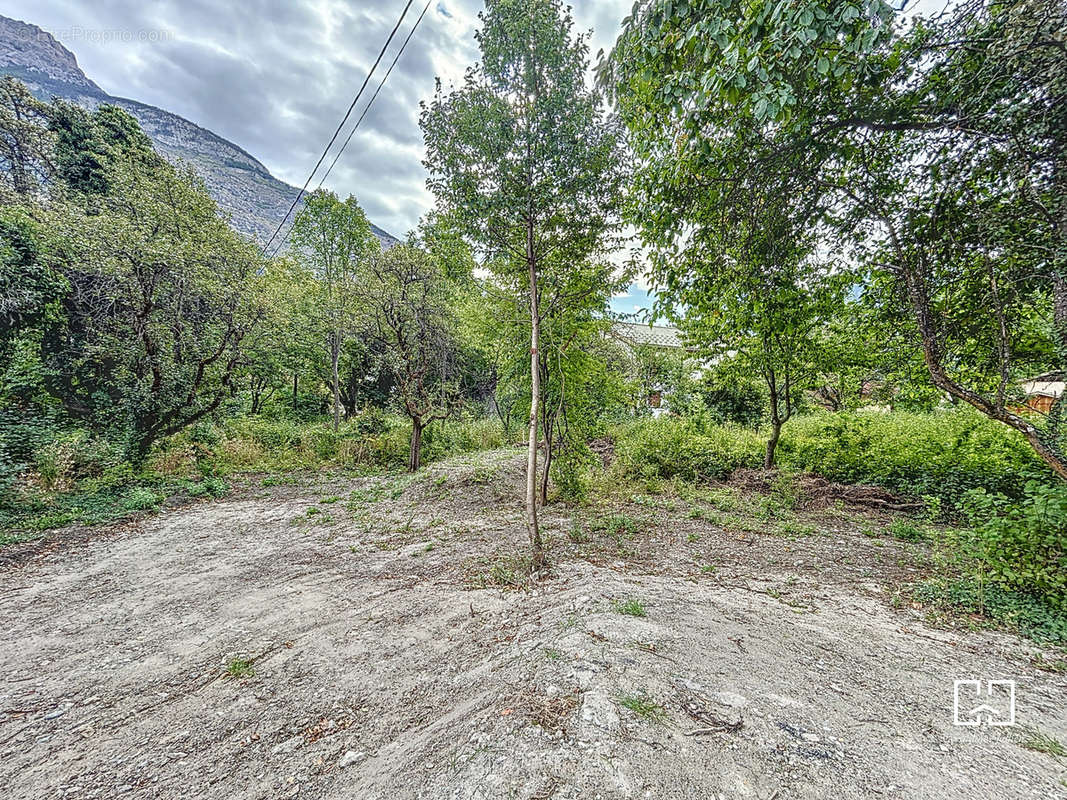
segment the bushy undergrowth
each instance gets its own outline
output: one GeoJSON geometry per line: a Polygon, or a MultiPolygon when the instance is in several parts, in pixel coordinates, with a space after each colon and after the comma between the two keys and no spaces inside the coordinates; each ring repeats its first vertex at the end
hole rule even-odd
{"type": "Polygon", "coordinates": [[[697,420],[677,418],[643,419],[624,426],[618,430],[615,453],[618,466],[626,476],[639,479],[660,478],[676,478],[696,482],[724,479],[740,467],[757,468],[762,464],[763,440],[756,432],[739,426],[704,424],[697,420]]]}
{"type": "Polygon", "coordinates": [[[1057,605],[1048,598],[1025,591],[1015,591],[996,584],[985,584],[977,576],[961,578],[941,579],[923,583],[914,590],[913,595],[916,600],[935,609],[975,614],[992,620],[1038,642],[1067,646],[1067,609],[1057,605]]]}
{"type": "Polygon", "coordinates": [[[970,492],[963,503],[970,524],[962,544],[963,553],[971,558],[984,584],[992,584],[1009,591],[1023,591],[1040,596],[1067,613],[1067,486],[1043,484],[1031,480],[1025,486],[1023,499],[1014,501],[1001,494],[992,494],[980,489],[970,492]]]}
{"type": "MultiPolygon", "coordinates": [[[[938,413],[822,413],[796,419],[785,426],[777,460],[784,473],[807,471],[843,483],[874,484],[927,501],[927,509],[959,523],[949,542],[957,578],[940,589],[944,602],[1001,620],[1027,634],[1067,641],[1067,487],[1058,481],[1016,433],[965,408],[938,413]]],[[[690,419],[662,418],[623,425],[616,433],[617,469],[624,478],[643,480],[658,478],[698,482],[725,478],[738,467],[760,468],[765,438],[754,431],[690,419]]],[[[895,538],[916,542],[924,538],[923,529],[903,519],[891,526],[895,538]]]]}
{"type": "Polygon", "coordinates": [[[73,482],[63,491],[53,491],[25,489],[0,506],[0,546],[29,538],[40,531],[77,523],[92,525],[158,509],[168,498],[189,497],[219,497],[229,491],[229,485],[222,479],[210,476],[193,479],[176,479],[148,473],[134,475],[128,468],[97,477],[73,482]]]}
{"type": "MultiPolygon", "coordinates": [[[[13,460],[0,490],[0,545],[24,539],[33,532],[75,523],[94,524],[156,509],[170,498],[220,496],[230,490],[225,476],[248,472],[280,473],[328,467],[374,471],[404,468],[407,460],[410,428],[404,419],[375,411],[342,424],[336,433],[325,419],[311,422],[245,416],[194,425],[160,445],[145,464],[137,468],[123,460],[121,448],[79,430],[42,432],[36,447],[13,460]]],[[[486,418],[435,423],[423,433],[423,459],[424,463],[452,455],[502,446],[503,439],[499,423],[486,418]]]]}
{"type": "Polygon", "coordinates": [[[815,473],[839,482],[876,484],[913,497],[936,496],[951,508],[957,505],[968,491],[978,488],[1019,498],[1028,476],[1051,480],[1053,476],[1018,433],[965,407],[956,410],[924,414],[903,412],[818,414],[796,419],[785,427],[778,458],[784,466],[815,473]]]}
{"type": "MultiPolygon", "coordinates": [[[[310,423],[259,417],[235,417],[216,424],[194,426],[166,443],[152,462],[157,471],[176,474],[197,470],[223,475],[244,472],[273,472],[325,467],[391,469],[405,467],[408,455],[410,423],[401,417],[370,412],[365,415],[342,423],[336,433],[326,419],[310,423]]],[[[438,421],[424,431],[422,457],[424,463],[456,454],[494,448],[504,444],[500,425],[494,419],[483,419],[438,421]]]]}
{"type": "MultiPolygon", "coordinates": [[[[1050,472],[1015,432],[968,409],[934,413],[822,413],[798,418],[786,424],[778,450],[778,465],[789,470],[812,472],[835,481],[879,485],[911,497],[937,497],[946,511],[955,509],[969,490],[979,489],[1020,498],[1027,477],[1053,481],[1050,472]]],[[[659,418],[623,425],[617,432],[616,449],[621,469],[632,478],[673,477],[689,480],[723,479],[739,467],[760,468],[766,436],[749,429],[680,418],[659,418]]]]}

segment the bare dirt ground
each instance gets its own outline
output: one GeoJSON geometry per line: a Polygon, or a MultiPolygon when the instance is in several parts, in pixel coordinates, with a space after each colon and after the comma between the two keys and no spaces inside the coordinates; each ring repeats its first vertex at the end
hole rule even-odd
{"type": "Polygon", "coordinates": [[[917,612],[891,602],[893,585],[928,569],[923,549],[868,534],[886,519],[840,512],[753,527],[702,503],[636,495],[607,510],[548,506],[544,521],[555,566],[549,577],[517,587],[525,536],[516,499],[520,456],[505,450],[433,465],[419,479],[312,477],[298,485],[248,488],[227,499],[188,506],[134,524],[51,536],[44,543],[7,548],[0,557],[0,794],[9,798],[700,798],[991,798],[1067,798],[1066,761],[1023,746],[1035,731],[1067,743],[1067,676],[1039,670],[1030,658],[1037,648],[1006,634],[932,629],[917,612]],[[952,724],[953,680],[1005,678],[1017,680],[1017,727],[958,728],[952,724]],[[251,674],[229,675],[234,658],[250,661],[251,674]]]}

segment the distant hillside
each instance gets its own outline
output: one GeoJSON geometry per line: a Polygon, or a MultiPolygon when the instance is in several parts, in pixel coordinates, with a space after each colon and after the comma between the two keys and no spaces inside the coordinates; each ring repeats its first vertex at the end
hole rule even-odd
{"type": "MultiPolygon", "coordinates": [[[[0,16],[0,74],[12,75],[24,81],[37,96],[45,100],[57,96],[91,108],[104,103],[119,105],[136,117],[159,151],[171,160],[182,159],[195,169],[220,207],[231,215],[233,227],[261,242],[269,238],[297,194],[297,189],[273,177],[264,165],[243,149],[221,137],[177,115],[137,101],[108,95],[82,72],[74,55],[48,33],[37,26],[0,16]]],[[[372,224],[373,231],[386,246],[397,242],[396,238],[372,224]]]]}

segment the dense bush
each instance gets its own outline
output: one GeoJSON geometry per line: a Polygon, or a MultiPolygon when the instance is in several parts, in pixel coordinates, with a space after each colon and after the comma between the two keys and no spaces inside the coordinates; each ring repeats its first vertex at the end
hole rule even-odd
{"type": "MultiPolygon", "coordinates": [[[[34,425],[36,447],[28,452],[12,452],[7,474],[0,470],[0,530],[34,531],[76,523],[98,524],[131,513],[153,510],[174,494],[192,497],[219,496],[229,489],[222,476],[244,472],[279,472],[327,467],[382,469],[402,468],[407,464],[410,424],[404,419],[375,410],[345,423],[336,433],[325,419],[312,423],[252,416],[232,417],[216,422],[201,421],[159,445],[148,463],[137,469],[124,459],[120,446],[80,429],[58,430],[47,425],[34,425]]],[[[503,446],[503,438],[498,420],[479,418],[434,423],[425,433],[423,454],[426,461],[503,446]]],[[[20,535],[2,534],[0,544],[20,539],[20,535]]],[[[0,466],[4,466],[4,439],[0,433],[0,466]]]]}
{"type": "MultiPolygon", "coordinates": [[[[316,468],[321,466],[391,468],[403,467],[407,463],[410,423],[398,416],[369,411],[365,415],[343,422],[336,433],[327,420],[304,424],[295,420],[247,416],[229,418],[219,423],[197,425],[170,439],[151,462],[156,470],[173,474],[200,472],[224,474],[254,471],[281,471],[316,468]]],[[[429,462],[455,454],[498,447],[504,444],[499,423],[488,418],[435,423],[424,432],[422,457],[429,462]]]]}
{"type": "Polygon", "coordinates": [[[616,457],[620,469],[629,476],[646,479],[654,477],[671,478],[675,477],[690,481],[723,479],[740,467],[757,468],[762,463],[763,441],[754,431],[735,426],[702,425],[697,421],[679,418],[660,418],[643,420],[621,427],[616,442],[616,457]]]}
{"type": "Polygon", "coordinates": [[[822,413],[798,418],[786,426],[779,451],[781,465],[815,473],[839,482],[876,484],[913,497],[935,496],[944,501],[946,510],[954,508],[969,490],[979,488],[1018,497],[1028,476],[1051,481],[1051,474],[1016,432],[967,408],[928,414],[893,412],[822,413]]]}
{"type": "MultiPolygon", "coordinates": [[[[895,412],[820,413],[796,418],[784,427],[777,460],[783,468],[815,473],[839,482],[876,484],[913,497],[934,496],[947,512],[955,509],[969,490],[980,489],[1018,499],[1028,477],[1052,483],[1052,475],[1016,433],[967,409],[927,414],[895,412]]],[[[634,477],[677,477],[687,480],[723,479],[739,467],[760,468],[765,436],[749,429],[689,419],[661,418],[622,425],[617,434],[617,451],[621,470],[634,477]]]]}
{"type": "Polygon", "coordinates": [[[1029,592],[1041,596],[1060,609],[1067,611],[1067,486],[1059,485],[1052,486],[1030,481],[1025,485],[1023,500],[1017,501],[980,489],[969,492],[963,506],[973,527],[963,544],[964,553],[974,559],[979,577],[985,582],[996,584],[1008,590],[1029,592]]]}
{"type": "Polygon", "coordinates": [[[1039,642],[1067,647],[1067,611],[1061,603],[1055,605],[1046,598],[1029,591],[1013,591],[995,583],[989,584],[977,577],[942,578],[925,582],[914,587],[913,598],[926,605],[951,611],[961,611],[989,618],[1039,642]]]}
{"type": "Polygon", "coordinates": [[[701,400],[706,415],[716,423],[731,423],[754,428],[760,425],[767,417],[767,389],[757,381],[742,379],[736,376],[714,377],[698,383],[695,393],[701,400]]]}

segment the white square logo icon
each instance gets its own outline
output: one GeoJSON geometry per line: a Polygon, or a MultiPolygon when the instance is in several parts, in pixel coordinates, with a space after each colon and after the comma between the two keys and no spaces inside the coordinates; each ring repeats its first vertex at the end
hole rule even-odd
{"type": "Polygon", "coordinates": [[[1013,726],[1015,722],[1015,680],[954,680],[953,724],[958,726],[977,727],[982,725],[995,726],[1013,726]]]}

